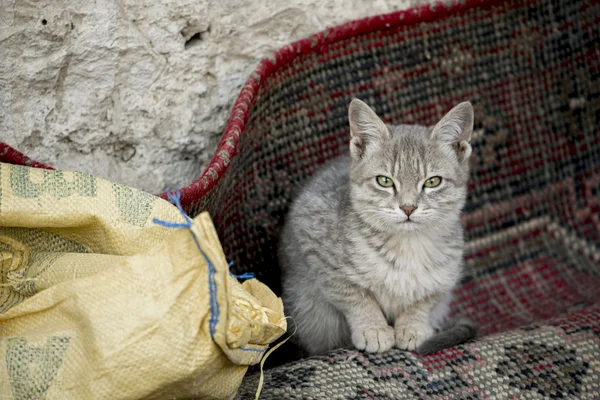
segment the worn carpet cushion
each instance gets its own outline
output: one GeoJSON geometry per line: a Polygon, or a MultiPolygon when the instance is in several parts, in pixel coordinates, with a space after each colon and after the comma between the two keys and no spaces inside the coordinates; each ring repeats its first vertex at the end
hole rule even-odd
{"type": "MultiPolygon", "coordinates": [[[[262,399],[437,398],[451,395],[455,398],[565,397],[597,399],[600,395],[600,193],[600,36],[599,31],[600,3],[574,0],[536,1],[467,1],[448,6],[430,6],[349,23],[284,48],[260,65],[243,89],[213,164],[187,192],[190,211],[211,210],[229,257],[235,260],[238,272],[253,271],[278,292],[280,286],[276,250],[279,231],[294,192],[322,163],[348,150],[347,106],[353,96],[365,100],[390,123],[433,123],[453,106],[464,99],[473,102],[476,115],[469,200],[464,213],[466,241],[466,275],[457,291],[452,313],[470,317],[480,325],[481,340],[424,358],[401,350],[375,356],[347,349],[267,371],[262,399]]],[[[257,385],[256,375],[246,379],[238,398],[249,397],[257,385]]]]}

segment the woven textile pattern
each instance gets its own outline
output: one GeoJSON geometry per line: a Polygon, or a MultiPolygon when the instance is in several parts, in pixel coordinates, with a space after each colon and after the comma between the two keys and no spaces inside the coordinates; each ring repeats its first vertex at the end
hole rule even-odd
{"type": "MultiPolygon", "coordinates": [[[[469,200],[464,213],[466,236],[466,275],[457,291],[452,313],[468,316],[480,324],[482,340],[426,358],[398,351],[376,356],[345,350],[271,370],[266,376],[263,398],[437,398],[452,394],[457,398],[561,397],[600,398],[600,313],[600,206],[598,199],[600,188],[600,63],[599,4],[585,1],[540,1],[472,2],[456,5],[451,10],[426,8],[394,15],[389,27],[363,32],[334,40],[335,29],[315,38],[310,52],[296,46],[300,54],[284,63],[277,54],[272,62],[280,65],[264,77],[258,72],[254,79],[260,82],[239,141],[235,157],[208,197],[204,197],[198,207],[207,207],[215,218],[227,254],[241,272],[252,271],[276,290],[280,289],[276,250],[279,231],[293,193],[322,163],[348,150],[347,106],[353,96],[367,101],[387,122],[433,124],[456,103],[468,99],[474,104],[476,119],[469,200]]],[[[239,397],[247,399],[256,387],[256,378],[247,378],[239,397]]]]}
{"type": "MultiPolygon", "coordinates": [[[[261,398],[266,400],[285,399],[442,399],[451,398],[464,400],[487,399],[532,399],[543,398],[596,399],[600,397],[598,321],[600,317],[600,306],[596,305],[583,312],[573,312],[559,319],[546,322],[543,326],[534,325],[501,334],[488,336],[474,343],[447,350],[429,357],[420,357],[412,353],[394,350],[382,355],[370,354],[347,349],[339,350],[323,356],[317,356],[265,372],[265,384],[261,398]]],[[[246,378],[237,395],[237,399],[251,399],[256,389],[258,378],[256,374],[246,378]]]]}
{"type": "MultiPolygon", "coordinates": [[[[600,398],[600,117],[600,3],[591,0],[467,0],[447,6],[429,6],[349,23],[281,49],[272,58],[264,60],[248,80],[235,105],[220,146],[207,170],[195,183],[182,190],[184,205],[192,216],[205,209],[211,213],[225,251],[235,273],[253,272],[278,293],[280,277],[276,254],[279,231],[293,194],[321,164],[348,151],[347,105],[354,96],[365,100],[389,123],[433,124],[459,101],[470,100],[475,108],[471,183],[464,217],[466,244],[466,275],[457,291],[452,313],[467,316],[479,323],[482,339],[426,357],[394,350],[381,356],[343,350],[266,371],[262,399],[445,398],[600,398]]],[[[257,385],[255,375],[244,382],[238,398],[251,398],[257,385]]]]}

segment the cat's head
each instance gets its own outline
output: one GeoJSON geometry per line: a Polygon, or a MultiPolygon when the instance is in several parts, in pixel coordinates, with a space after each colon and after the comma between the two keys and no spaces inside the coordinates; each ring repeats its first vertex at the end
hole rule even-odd
{"type": "Polygon", "coordinates": [[[448,112],[435,126],[402,125],[396,126],[386,125],[368,105],[355,98],[349,108],[351,166],[351,196],[354,209],[372,226],[383,231],[416,231],[441,228],[458,219],[466,197],[470,155],[471,151],[470,141],[473,128],[473,108],[469,102],[461,103],[448,112]]]}

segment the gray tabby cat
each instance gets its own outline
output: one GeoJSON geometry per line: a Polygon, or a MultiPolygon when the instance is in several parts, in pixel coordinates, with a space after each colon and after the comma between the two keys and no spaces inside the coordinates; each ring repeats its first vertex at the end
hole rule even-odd
{"type": "Polygon", "coordinates": [[[476,332],[468,321],[459,321],[447,328],[442,327],[448,308],[451,292],[462,274],[463,234],[460,217],[467,193],[468,162],[471,151],[470,140],[473,127],[473,110],[470,103],[464,102],[455,107],[434,128],[408,125],[386,126],[367,104],[355,98],[349,106],[350,155],[332,161],[312,178],[293,203],[282,232],[279,253],[283,274],[283,298],[287,314],[292,316],[297,329],[296,340],[310,355],[352,345],[368,352],[384,352],[393,347],[427,354],[469,340],[476,332]]]}

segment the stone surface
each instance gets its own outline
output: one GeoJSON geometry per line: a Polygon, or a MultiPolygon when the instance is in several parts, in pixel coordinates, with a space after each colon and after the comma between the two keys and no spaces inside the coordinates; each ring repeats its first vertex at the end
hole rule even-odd
{"type": "Polygon", "coordinates": [[[0,0],[0,138],[35,159],[62,169],[82,170],[156,193],[168,187],[187,185],[200,175],[211,157],[221,136],[230,109],[241,87],[260,59],[288,43],[349,20],[409,7],[428,0],[332,0],[325,2],[317,0],[254,0],[108,0],[97,2],[86,0],[0,0]]]}

